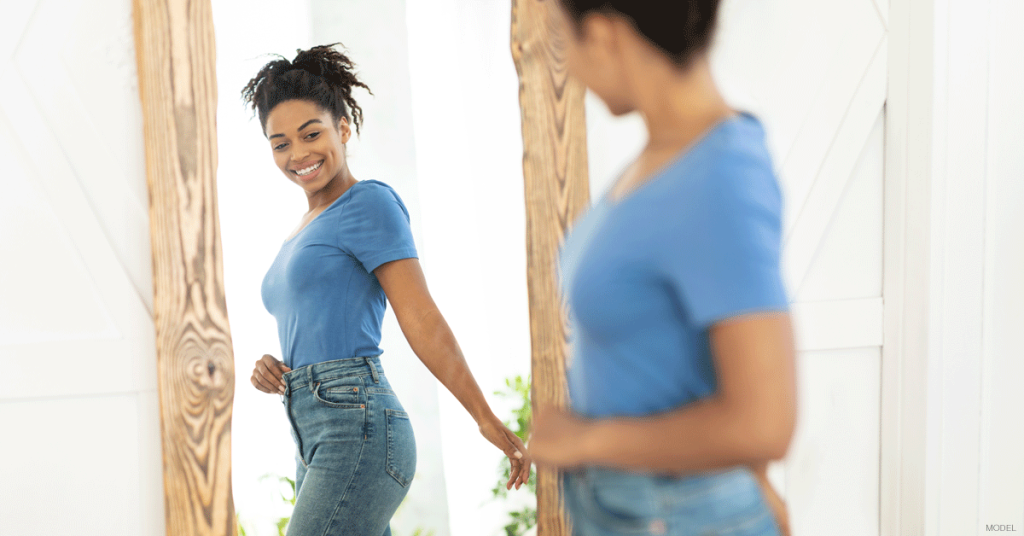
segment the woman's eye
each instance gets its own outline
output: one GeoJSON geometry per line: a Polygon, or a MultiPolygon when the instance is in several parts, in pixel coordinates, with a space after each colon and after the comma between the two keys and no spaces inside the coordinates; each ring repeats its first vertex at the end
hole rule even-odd
{"type": "Polygon", "coordinates": [[[319,132],[313,132],[306,136],[306,139],[315,139],[319,134],[319,132]]]}
{"type": "Polygon", "coordinates": [[[278,151],[286,147],[288,145],[286,144],[280,144],[275,146],[272,148],[276,151],[278,151]]]}

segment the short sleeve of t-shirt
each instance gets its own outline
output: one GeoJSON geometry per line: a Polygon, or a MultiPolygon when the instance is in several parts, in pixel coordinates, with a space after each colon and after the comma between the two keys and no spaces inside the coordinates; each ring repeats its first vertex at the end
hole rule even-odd
{"type": "Polygon", "coordinates": [[[720,320],[745,313],[768,310],[786,310],[788,303],[779,267],[781,240],[781,194],[768,158],[759,158],[756,151],[732,154],[730,158],[717,160],[711,173],[702,174],[706,179],[693,186],[692,192],[700,201],[689,205],[690,209],[670,219],[666,230],[669,236],[686,237],[687,248],[665,248],[660,268],[685,305],[695,325],[705,328],[720,320]]]}
{"type": "Polygon", "coordinates": [[[353,196],[345,208],[346,217],[342,219],[342,228],[338,235],[339,247],[353,255],[363,266],[369,274],[381,265],[395,260],[418,257],[410,226],[409,214],[404,204],[395,192],[385,184],[374,181],[365,181],[357,190],[352,192],[353,196]]]}

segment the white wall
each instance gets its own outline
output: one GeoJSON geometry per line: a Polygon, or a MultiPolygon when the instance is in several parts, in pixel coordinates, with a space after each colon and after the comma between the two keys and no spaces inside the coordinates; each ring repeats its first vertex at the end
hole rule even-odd
{"type": "Polygon", "coordinates": [[[156,536],[165,532],[146,182],[143,159],[142,118],[136,75],[130,0],[90,0],[73,3],[39,0],[0,3],[0,156],[5,164],[0,182],[0,382],[0,535],[53,534],[156,536]]]}
{"type": "Polygon", "coordinates": [[[1024,288],[1020,274],[1024,272],[1024,215],[1024,161],[1018,147],[1024,140],[1024,109],[1019,98],[1024,90],[1024,67],[1018,55],[1024,44],[1018,29],[1024,22],[1024,6],[1013,0],[915,2],[893,1],[893,23],[910,37],[894,44],[893,52],[903,70],[893,70],[889,167],[896,182],[889,189],[899,220],[887,224],[901,232],[891,254],[899,265],[894,286],[899,310],[889,318],[888,331],[905,342],[892,357],[901,377],[892,384],[886,406],[896,419],[881,445],[893,470],[886,480],[889,498],[898,505],[883,520],[883,534],[987,534],[987,525],[1011,525],[1018,533],[1024,526],[1024,391],[1024,361],[1017,334],[1024,323],[1024,288]]]}
{"type": "Polygon", "coordinates": [[[1019,334],[1024,322],[1024,291],[1024,210],[1024,153],[1019,149],[1024,141],[1024,71],[1019,53],[1024,49],[1024,35],[1019,31],[1024,24],[1024,4],[1016,0],[993,0],[989,5],[983,31],[974,38],[988,40],[987,124],[984,131],[987,143],[983,148],[985,176],[984,253],[984,286],[981,315],[982,361],[971,361],[981,368],[981,417],[979,449],[980,472],[976,497],[979,505],[978,531],[981,535],[986,524],[1013,524],[1017,531],[1024,531],[1024,418],[1024,351],[1020,344],[1019,334]]]}

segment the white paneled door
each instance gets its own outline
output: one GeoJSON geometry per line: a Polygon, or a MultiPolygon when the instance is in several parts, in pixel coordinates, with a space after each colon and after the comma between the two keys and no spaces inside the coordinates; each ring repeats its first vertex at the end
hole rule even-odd
{"type": "Polygon", "coordinates": [[[800,412],[797,433],[786,461],[773,469],[772,479],[785,491],[794,535],[868,536],[879,534],[881,352],[883,316],[882,288],[884,131],[887,72],[887,0],[726,0],[714,62],[724,89],[740,105],[752,110],[764,120],[785,195],[784,269],[797,331],[800,412]]]}
{"type": "Polygon", "coordinates": [[[0,160],[5,164],[0,179],[0,371],[0,534],[154,535],[163,533],[163,509],[146,182],[144,172],[141,115],[136,79],[130,0],[29,0],[0,3],[0,160]]]}

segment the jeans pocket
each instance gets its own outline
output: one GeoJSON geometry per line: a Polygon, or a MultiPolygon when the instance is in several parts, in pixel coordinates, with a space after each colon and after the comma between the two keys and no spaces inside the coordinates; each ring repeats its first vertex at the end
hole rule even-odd
{"type": "Polygon", "coordinates": [[[728,536],[776,536],[778,530],[771,510],[764,499],[757,480],[746,468],[740,468],[707,478],[701,493],[689,496],[683,510],[692,516],[691,519],[698,521],[701,528],[698,534],[702,535],[706,534],[728,536]]]}
{"type": "Polygon", "coordinates": [[[416,451],[415,440],[412,427],[406,412],[393,409],[386,409],[387,442],[386,451],[386,470],[402,487],[408,487],[414,477],[416,465],[416,451]]]}
{"type": "Polygon", "coordinates": [[[655,506],[650,503],[650,488],[646,484],[643,476],[595,468],[587,468],[569,478],[571,488],[565,491],[573,495],[573,500],[581,515],[602,529],[623,534],[647,534],[652,521],[656,519],[655,506]]]}
{"type": "Polygon", "coordinates": [[[322,405],[333,408],[346,409],[360,409],[365,408],[366,400],[366,394],[361,382],[358,378],[352,377],[317,382],[313,385],[312,392],[316,400],[322,405]]]}

